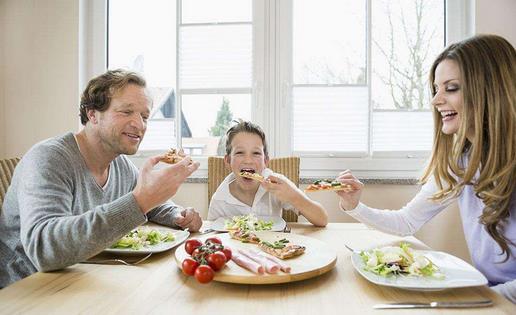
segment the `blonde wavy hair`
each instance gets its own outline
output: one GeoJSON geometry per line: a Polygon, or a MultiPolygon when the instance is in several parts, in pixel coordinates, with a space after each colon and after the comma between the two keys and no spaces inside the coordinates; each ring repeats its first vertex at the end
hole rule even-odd
{"type": "Polygon", "coordinates": [[[516,107],[516,53],[514,47],[504,38],[494,35],[479,35],[448,46],[437,58],[431,68],[429,79],[432,95],[435,96],[436,91],[433,85],[437,66],[444,60],[454,60],[460,68],[461,82],[464,104],[460,127],[455,135],[447,135],[441,132],[442,126],[441,116],[435,107],[433,108],[434,124],[434,141],[430,161],[421,179],[424,184],[433,174],[439,191],[430,199],[438,201],[457,196],[465,186],[472,184],[477,197],[486,205],[478,221],[484,225],[490,236],[498,243],[506,257],[506,262],[511,254],[508,244],[513,242],[504,236],[504,225],[510,214],[510,205],[516,181],[516,107]],[[466,138],[467,130],[474,130],[474,136],[471,142],[466,138]],[[467,158],[467,166],[462,162],[467,158]],[[480,174],[475,178],[478,170],[480,174]]]}

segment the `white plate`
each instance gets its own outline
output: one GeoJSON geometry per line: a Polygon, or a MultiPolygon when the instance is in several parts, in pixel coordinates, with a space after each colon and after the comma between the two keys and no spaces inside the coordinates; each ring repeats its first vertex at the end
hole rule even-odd
{"type": "Polygon", "coordinates": [[[351,257],[354,268],[365,278],[369,281],[376,284],[410,290],[423,291],[434,291],[455,288],[469,287],[486,285],[488,281],[481,273],[468,263],[452,255],[443,252],[424,250],[417,250],[422,254],[428,258],[439,267],[441,273],[444,274],[444,279],[437,279],[429,277],[423,277],[400,275],[394,275],[386,277],[378,275],[369,271],[364,270],[365,264],[359,254],[353,253],[351,257]]]}
{"type": "MultiPolygon", "coordinates": [[[[257,216],[258,219],[266,221],[273,221],[273,225],[270,231],[277,231],[275,232],[283,231],[286,226],[286,223],[284,219],[280,217],[270,216],[257,216]]],[[[233,218],[220,217],[214,221],[211,226],[212,229],[216,231],[222,232],[226,232],[228,231],[225,227],[225,222],[226,220],[230,220],[233,218]]]]}
{"type": "Polygon", "coordinates": [[[107,248],[102,252],[121,255],[140,255],[152,253],[157,253],[169,250],[182,243],[187,239],[190,234],[188,231],[176,230],[168,228],[161,227],[156,229],[162,232],[171,232],[175,235],[175,240],[170,242],[162,242],[158,244],[154,245],[147,246],[137,250],[133,249],[111,248],[107,248]]]}

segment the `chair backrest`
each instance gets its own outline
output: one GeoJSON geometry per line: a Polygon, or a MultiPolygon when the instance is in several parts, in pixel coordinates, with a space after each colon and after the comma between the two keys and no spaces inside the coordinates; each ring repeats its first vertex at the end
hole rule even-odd
{"type": "Polygon", "coordinates": [[[225,166],[223,157],[208,157],[208,205],[211,201],[211,198],[214,193],[227,175],[231,172],[225,166]]]}
{"type": "Polygon", "coordinates": [[[1,212],[2,206],[5,196],[7,190],[11,182],[12,177],[16,166],[20,160],[20,158],[12,158],[10,159],[1,159],[0,162],[0,214],[1,212]]]}
{"type": "MultiPolygon", "coordinates": [[[[213,194],[224,179],[230,172],[225,166],[223,157],[208,157],[208,203],[210,202],[213,194]]],[[[269,168],[277,173],[281,173],[292,181],[295,185],[299,187],[299,181],[300,157],[284,157],[282,158],[274,158],[269,161],[269,168]]],[[[298,217],[294,211],[287,210],[283,210],[283,218],[288,222],[297,222],[298,217]]]]}

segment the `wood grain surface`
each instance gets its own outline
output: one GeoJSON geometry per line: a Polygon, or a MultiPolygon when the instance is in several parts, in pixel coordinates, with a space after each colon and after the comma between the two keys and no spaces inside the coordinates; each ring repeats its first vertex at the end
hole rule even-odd
{"type": "Polygon", "coordinates": [[[366,280],[355,271],[350,261],[350,252],[345,248],[344,243],[356,249],[368,248],[390,241],[418,241],[412,237],[402,238],[378,232],[358,223],[331,223],[325,228],[316,228],[309,224],[296,223],[291,225],[293,234],[308,236],[334,246],[338,258],[335,268],[317,277],[289,283],[259,285],[226,283],[214,281],[208,284],[199,284],[193,277],[185,276],[176,264],[173,250],[154,255],[140,265],[136,266],[77,264],[59,271],[44,273],[39,272],[0,290],[0,314],[196,314],[237,314],[242,312],[246,315],[263,314],[321,315],[326,314],[478,314],[515,314],[516,307],[510,302],[485,286],[430,292],[410,291],[375,285],[366,280]],[[373,304],[396,302],[467,301],[491,299],[495,305],[487,308],[461,309],[373,310],[373,304]]]}

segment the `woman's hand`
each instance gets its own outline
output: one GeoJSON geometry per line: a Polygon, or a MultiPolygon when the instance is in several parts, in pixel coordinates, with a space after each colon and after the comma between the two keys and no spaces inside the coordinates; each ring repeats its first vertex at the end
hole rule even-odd
{"type": "Polygon", "coordinates": [[[349,169],[340,173],[336,179],[336,181],[352,186],[352,191],[336,191],[340,198],[340,207],[345,210],[352,210],[356,208],[360,200],[361,195],[364,184],[357,179],[352,173],[349,169]]]}

